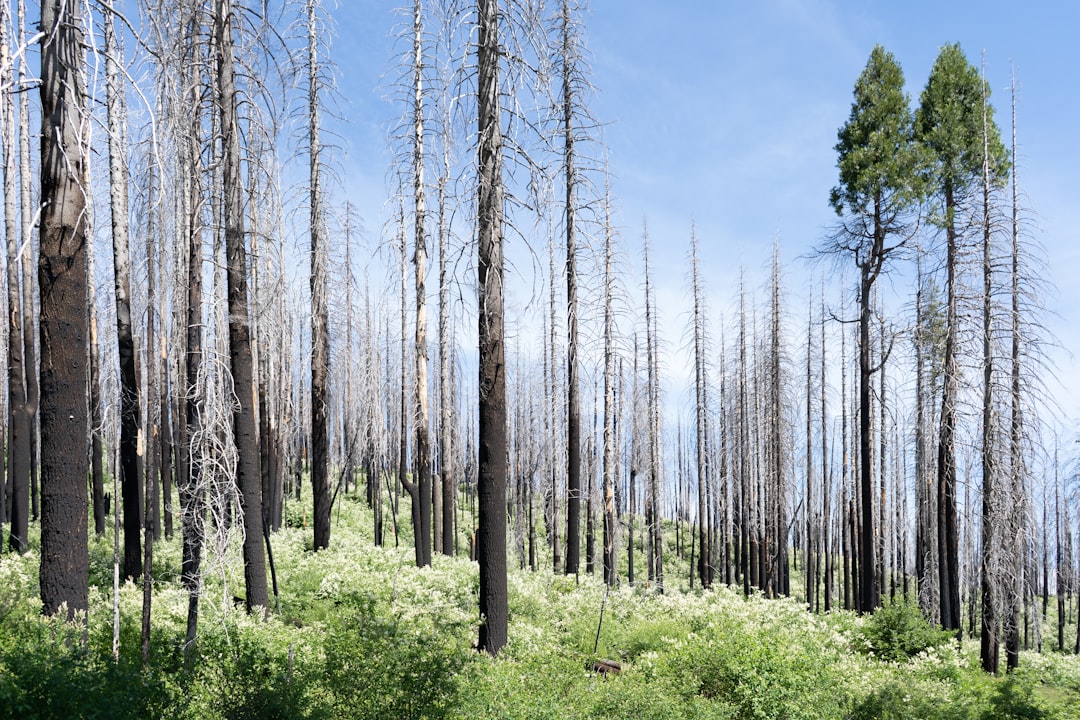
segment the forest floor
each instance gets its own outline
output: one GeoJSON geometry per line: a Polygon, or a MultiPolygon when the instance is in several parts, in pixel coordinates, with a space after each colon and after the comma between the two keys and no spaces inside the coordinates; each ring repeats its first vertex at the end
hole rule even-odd
{"type": "MultiPolygon", "coordinates": [[[[348,495],[336,506],[331,548],[314,554],[302,512],[291,506],[288,527],[272,536],[279,590],[268,618],[246,615],[233,599],[244,592],[236,533],[209,541],[197,647],[185,660],[182,648],[189,599],[179,584],[180,536],[156,543],[150,664],[140,662],[141,587],[125,582],[119,590],[120,659],[113,659],[113,534],[91,544],[91,606],[85,626],[41,619],[37,590],[37,544],[25,556],[0,556],[0,717],[25,718],[552,718],[808,718],[986,718],[1080,718],[1080,660],[1072,654],[1023,652],[1019,672],[994,678],[979,671],[977,640],[958,643],[925,626],[910,605],[893,605],[870,621],[844,611],[812,616],[797,600],[748,597],[725,587],[690,591],[685,573],[661,595],[644,583],[607,589],[593,576],[570,577],[521,569],[511,549],[509,644],[496,660],[476,651],[478,574],[475,562],[436,555],[432,568],[415,568],[409,533],[403,531],[395,548],[390,512],[387,516],[387,548],[373,548],[370,515],[362,500],[348,495]],[[620,674],[595,672],[598,658],[620,663],[620,674]]],[[[668,578],[680,574],[670,561],[668,578]]]]}

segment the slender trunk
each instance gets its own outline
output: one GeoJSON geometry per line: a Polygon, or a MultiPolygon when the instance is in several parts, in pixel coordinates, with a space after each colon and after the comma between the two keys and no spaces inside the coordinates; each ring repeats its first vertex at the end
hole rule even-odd
{"type": "MultiPolygon", "coordinates": [[[[98,336],[95,283],[89,282],[88,287],[88,315],[90,348],[88,361],[89,385],[88,392],[91,441],[91,498],[96,538],[101,538],[106,532],[106,517],[103,466],[103,442],[102,438],[104,421],[101,394],[101,382],[100,371],[101,357],[98,336]]],[[[87,245],[87,255],[88,277],[94,277],[93,242],[87,245]]]]}
{"type": "Polygon", "coordinates": [[[821,309],[820,386],[821,477],[823,490],[822,511],[818,525],[822,534],[821,549],[824,555],[824,610],[827,614],[832,610],[833,598],[833,567],[834,555],[832,551],[830,534],[831,520],[831,477],[829,473],[828,458],[829,449],[828,445],[827,424],[828,411],[827,404],[825,314],[824,290],[822,288],[821,309]]]}
{"type": "Polygon", "coordinates": [[[627,548],[628,570],[628,583],[633,586],[635,579],[635,514],[637,510],[636,488],[637,484],[638,462],[638,456],[640,452],[638,448],[638,401],[639,389],[638,385],[639,371],[638,363],[639,353],[637,336],[635,333],[633,348],[633,377],[631,405],[631,425],[630,432],[631,444],[629,454],[628,493],[628,535],[627,548]]]}
{"type": "MultiPolygon", "coordinates": [[[[9,447],[7,489],[10,498],[9,531],[9,548],[20,554],[28,549],[30,501],[31,426],[29,405],[27,399],[23,350],[24,342],[23,324],[24,316],[20,294],[20,248],[21,240],[17,218],[16,162],[17,158],[15,100],[14,92],[5,91],[0,99],[0,131],[3,137],[3,198],[7,252],[8,345],[9,447]]],[[[14,81],[12,47],[16,44],[9,34],[12,27],[9,2],[0,7],[0,87],[10,88],[14,81]]]]}
{"type": "Polygon", "coordinates": [[[708,468],[707,421],[707,392],[705,354],[705,314],[698,273],[696,233],[692,230],[691,242],[694,307],[693,311],[695,363],[697,504],[698,552],[698,573],[703,589],[708,589],[712,583],[712,564],[708,539],[707,506],[706,488],[708,468]]]}
{"type": "MultiPolygon", "coordinates": [[[[29,463],[31,506],[31,518],[36,521],[40,518],[39,467],[40,453],[37,420],[39,389],[39,373],[35,343],[34,284],[34,264],[32,236],[35,220],[31,194],[32,187],[30,126],[30,97],[26,77],[27,62],[25,54],[19,64],[18,78],[19,100],[19,187],[21,238],[23,337],[23,365],[26,377],[26,410],[29,438],[29,463]]],[[[17,25],[22,45],[27,44],[25,0],[17,0],[17,25]]]]}
{"type": "Polygon", "coordinates": [[[500,43],[498,33],[498,0],[478,0],[478,162],[479,168],[477,205],[478,219],[479,392],[478,465],[479,525],[478,529],[480,630],[478,646],[495,656],[506,643],[508,627],[506,548],[506,477],[507,467],[503,276],[503,198],[501,114],[499,96],[500,43]]]}
{"type": "Polygon", "coordinates": [[[648,381],[647,385],[649,425],[648,496],[648,514],[647,525],[649,533],[651,577],[655,580],[659,592],[663,592],[663,550],[661,526],[660,471],[660,421],[657,334],[658,330],[654,302],[650,289],[650,280],[647,231],[644,240],[647,348],[648,381]]]}
{"type": "Polygon", "coordinates": [[[812,435],[813,428],[812,409],[812,330],[813,324],[812,311],[808,310],[806,365],[806,467],[805,471],[806,491],[804,500],[805,530],[804,568],[806,575],[806,602],[809,610],[814,613],[817,587],[817,562],[815,556],[815,510],[813,490],[814,485],[813,478],[812,435]]]}
{"type": "MultiPolygon", "coordinates": [[[[180,154],[183,185],[181,223],[185,262],[180,270],[186,292],[183,299],[184,309],[183,359],[184,369],[179,397],[181,405],[177,478],[182,527],[181,583],[189,596],[184,647],[186,658],[193,658],[197,633],[201,579],[201,558],[204,536],[206,500],[199,455],[192,439],[202,431],[201,408],[195,397],[201,371],[203,314],[202,211],[203,193],[200,179],[203,175],[201,144],[202,115],[197,84],[189,81],[190,90],[185,100],[189,111],[188,126],[176,129],[182,138],[180,154]]],[[[197,61],[198,41],[195,32],[195,18],[187,20],[181,76],[190,80],[197,61]]]]}
{"type": "Polygon", "coordinates": [[[881,602],[875,570],[875,545],[873,481],[872,473],[871,362],[870,326],[872,315],[872,290],[883,260],[884,231],[881,218],[880,201],[875,201],[874,246],[870,258],[860,266],[861,277],[859,297],[859,440],[861,523],[859,530],[859,612],[872,613],[881,602]]]}
{"type": "Polygon", "coordinates": [[[240,136],[233,54],[233,0],[217,0],[214,31],[216,36],[218,99],[222,140],[222,168],[224,188],[224,228],[227,262],[228,330],[230,365],[237,402],[233,415],[233,429],[238,456],[236,481],[243,518],[244,533],[243,550],[245,574],[246,608],[250,612],[256,607],[268,608],[266,564],[263,548],[261,480],[255,412],[245,233],[243,211],[243,189],[241,177],[240,136]]]}
{"type": "Polygon", "coordinates": [[[604,580],[607,585],[614,586],[617,580],[617,569],[615,561],[615,525],[616,521],[615,484],[616,449],[615,368],[612,257],[613,230],[610,215],[610,190],[605,202],[604,327],[604,407],[602,480],[603,502],[603,558],[604,580]]]}
{"type": "MultiPolygon", "coordinates": [[[[161,372],[159,367],[158,334],[163,331],[158,322],[160,318],[157,274],[159,230],[158,221],[160,190],[158,169],[155,156],[149,159],[147,191],[146,261],[147,283],[146,339],[145,350],[146,378],[146,428],[144,432],[145,486],[148,492],[152,487],[156,499],[160,485],[161,437],[161,425],[164,418],[161,412],[160,395],[161,372]]],[[[161,515],[159,503],[147,497],[143,503],[149,514],[145,519],[144,528],[150,531],[152,539],[159,539],[161,534],[161,515]]],[[[151,554],[147,547],[144,551],[144,563],[148,563],[151,554]]],[[[152,146],[151,154],[156,156],[156,151],[152,146]]]]}
{"type": "MultiPolygon", "coordinates": [[[[450,159],[447,138],[443,139],[443,172],[439,180],[438,192],[439,292],[439,375],[440,409],[439,434],[440,483],[442,496],[441,546],[442,552],[448,555],[454,555],[455,476],[453,472],[453,457],[454,389],[451,379],[452,352],[450,326],[450,279],[448,275],[449,259],[449,240],[447,184],[450,179],[450,159]]],[[[449,126],[449,119],[444,117],[444,122],[449,126]]]]}
{"type": "Polygon", "coordinates": [[[320,125],[319,110],[319,74],[316,0],[307,0],[309,173],[309,223],[311,254],[311,337],[312,349],[311,372],[312,445],[313,545],[315,551],[329,547],[331,529],[331,490],[329,460],[329,332],[326,276],[328,257],[322,206],[320,125]]]}
{"type": "Polygon", "coordinates": [[[431,536],[432,510],[432,491],[428,402],[426,281],[427,263],[425,217],[423,96],[422,89],[423,73],[421,7],[420,0],[414,0],[414,92],[413,121],[414,263],[414,288],[416,301],[414,358],[415,362],[415,422],[414,483],[416,487],[414,502],[420,503],[415,517],[420,521],[413,529],[418,533],[417,548],[417,564],[424,567],[431,564],[432,540],[431,536]]]}
{"type": "Polygon", "coordinates": [[[1024,551],[1023,530],[1027,501],[1025,486],[1027,474],[1023,454],[1023,414],[1021,392],[1020,268],[1019,225],[1019,203],[1016,165],[1017,149],[1016,122],[1016,96],[1015,77],[1012,83],[1012,139],[1011,156],[1014,160],[1011,182],[1012,200],[1011,237],[1011,360],[1010,466],[1012,503],[1009,511],[1008,536],[1010,559],[1010,570],[1007,577],[1009,606],[1005,625],[1007,665],[1010,672],[1019,666],[1020,637],[1020,615],[1023,602],[1023,555],[1024,551]]]}
{"type": "MultiPolygon", "coordinates": [[[[943,362],[944,368],[937,465],[938,481],[938,557],[940,612],[941,622],[943,629],[956,630],[960,629],[959,558],[956,501],[955,405],[956,387],[959,372],[955,349],[958,318],[956,282],[957,260],[957,234],[950,222],[946,229],[947,247],[946,269],[947,273],[947,306],[946,333],[943,362]]],[[[947,184],[945,190],[946,208],[955,206],[951,184],[947,184]]]]}
{"type": "Polygon", "coordinates": [[[565,219],[568,343],[567,350],[567,504],[566,574],[577,574],[579,565],[580,541],[581,459],[578,342],[578,318],[575,215],[576,211],[574,195],[577,183],[574,148],[574,97],[573,90],[569,0],[563,0],[561,15],[563,114],[564,149],[563,154],[565,189],[564,207],[565,219]]]}
{"type": "Polygon", "coordinates": [[[981,570],[982,608],[980,642],[982,666],[986,672],[998,673],[999,663],[999,597],[996,538],[997,506],[997,467],[993,404],[993,391],[994,361],[992,349],[992,260],[991,251],[990,186],[986,99],[984,95],[982,112],[983,122],[983,216],[982,221],[983,269],[983,312],[982,316],[983,368],[982,449],[982,547],[981,570]]]}
{"type": "MultiPolygon", "coordinates": [[[[557,313],[555,252],[553,231],[549,231],[548,251],[549,257],[549,310],[550,316],[548,349],[549,353],[550,383],[548,389],[550,428],[560,425],[558,413],[560,390],[558,378],[557,345],[557,313]]],[[[559,443],[554,441],[550,443],[550,508],[551,520],[550,541],[552,548],[553,572],[558,573],[562,572],[563,564],[559,517],[560,483],[559,443]]]]}
{"type": "Polygon", "coordinates": [[[142,451],[140,395],[136,352],[133,334],[130,294],[130,263],[128,233],[128,175],[126,161],[126,113],[118,59],[120,50],[115,35],[115,20],[110,2],[103,21],[105,31],[111,209],[118,352],[120,364],[121,428],[120,447],[124,537],[124,576],[137,579],[142,575],[142,553],[140,539],[142,520],[142,451]]]}

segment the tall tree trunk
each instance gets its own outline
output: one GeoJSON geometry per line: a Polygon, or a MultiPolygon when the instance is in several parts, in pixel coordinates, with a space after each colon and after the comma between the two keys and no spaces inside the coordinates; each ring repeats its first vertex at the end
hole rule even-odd
{"type": "Polygon", "coordinates": [[[412,163],[413,176],[414,222],[414,289],[416,302],[414,358],[415,364],[415,433],[416,441],[413,460],[415,493],[412,500],[419,505],[414,530],[417,535],[417,566],[431,565],[432,539],[432,490],[428,400],[426,280],[427,264],[426,241],[426,217],[424,175],[423,72],[421,8],[420,0],[415,0],[413,25],[414,35],[414,54],[413,75],[414,85],[412,163]]]}
{"type": "Polygon", "coordinates": [[[818,525],[822,538],[820,547],[824,556],[824,611],[827,613],[831,611],[833,603],[833,571],[835,554],[832,549],[830,534],[831,522],[831,491],[832,485],[828,462],[828,440],[827,427],[828,417],[826,367],[826,342],[824,289],[822,289],[821,308],[820,385],[821,474],[823,491],[822,512],[818,525]]]}
{"type": "Polygon", "coordinates": [[[239,127],[233,46],[233,0],[217,0],[214,29],[216,38],[218,99],[222,140],[222,168],[224,188],[224,221],[227,273],[228,326],[230,365],[237,402],[233,415],[233,429],[238,456],[236,479],[244,530],[243,552],[245,573],[246,608],[250,612],[256,607],[268,608],[266,563],[263,549],[261,479],[254,397],[253,366],[249,312],[246,239],[244,226],[239,127]]]}
{"type": "Polygon", "coordinates": [[[120,49],[116,38],[114,12],[109,2],[103,20],[105,31],[111,213],[118,352],[120,367],[120,431],[121,486],[123,501],[124,555],[123,571],[126,578],[139,579],[142,574],[142,551],[140,537],[142,522],[142,453],[140,387],[132,325],[130,282],[130,257],[128,235],[128,177],[126,151],[126,113],[119,67],[120,49]]]}
{"type": "Polygon", "coordinates": [[[1005,625],[1006,635],[1007,668],[1010,672],[1019,666],[1021,610],[1024,602],[1024,528],[1027,503],[1026,483],[1027,473],[1023,452],[1023,413],[1021,392],[1020,265],[1020,235],[1019,195],[1016,164],[1017,150],[1015,76],[1011,85],[1012,140],[1011,153],[1013,164],[1011,181],[1012,213],[1010,226],[1011,238],[1011,359],[1010,465],[1012,504],[1009,513],[1010,570],[1007,577],[1009,606],[1005,625]]]}
{"type": "MultiPolygon", "coordinates": [[[[106,532],[106,519],[103,464],[103,428],[104,424],[100,370],[101,356],[98,338],[98,330],[95,283],[88,282],[88,302],[89,355],[88,364],[89,386],[88,390],[90,430],[91,436],[91,501],[96,537],[101,538],[106,532]]],[[[94,277],[93,242],[87,245],[87,265],[89,278],[94,277]]]]}
{"type": "Polygon", "coordinates": [[[508,622],[506,550],[506,481],[507,465],[503,277],[503,196],[501,115],[499,93],[500,42],[498,32],[498,0],[478,0],[478,192],[477,204],[478,226],[479,387],[478,463],[479,525],[478,529],[480,630],[478,646],[494,656],[507,642],[508,622]]]}
{"type": "Polygon", "coordinates": [[[817,561],[815,557],[815,547],[816,537],[813,470],[812,434],[813,430],[812,407],[813,396],[812,373],[812,331],[813,325],[812,310],[808,309],[807,330],[806,369],[806,465],[805,473],[806,489],[804,501],[805,528],[804,569],[806,574],[805,585],[806,602],[810,612],[815,612],[816,608],[815,604],[817,589],[817,561]]]}
{"type": "Polygon", "coordinates": [[[638,434],[639,356],[638,336],[635,332],[633,346],[633,356],[632,383],[630,409],[630,421],[631,419],[628,483],[628,535],[627,548],[628,582],[632,587],[635,580],[635,514],[637,510],[637,502],[636,493],[638,466],[638,456],[640,452],[638,448],[638,434]]]}
{"type": "MultiPolygon", "coordinates": [[[[29,462],[31,505],[31,518],[36,521],[40,517],[39,486],[39,437],[37,423],[39,388],[39,375],[35,342],[35,330],[37,326],[34,311],[34,271],[32,235],[34,228],[34,211],[31,194],[32,185],[30,127],[30,94],[28,90],[26,76],[26,54],[19,63],[18,79],[19,97],[19,173],[21,180],[19,184],[21,240],[23,335],[23,362],[26,378],[26,409],[29,426],[29,462]]],[[[17,21],[21,44],[25,46],[27,41],[25,1],[17,0],[17,21]]]]}
{"type": "Polygon", "coordinates": [[[646,232],[644,243],[647,344],[648,384],[647,390],[649,423],[648,476],[649,487],[648,494],[648,517],[647,524],[651,549],[649,554],[650,566],[654,571],[649,575],[654,578],[659,592],[663,593],[663,547],[661,526],[660,469],[660,410],[659,403],[658,331],[654,301],[650,288],[648,241],[646,232]]]}
{"type": "MultiPolygon", "coordinates": [[[[9,547],[20,554],[28,549],[30,501],[30,436],[31,432],[30,411],[27,399],[23,349],[24,342],[22,301],[20,295],[20,260],[19,251],[21,240],[17,215],[16,166],[17,157],[15,99],[14,92],[7,90],[0,99],[0,132],[3,138],[3,199],[7,248],[8,353],[9,445],[7,488],[10,498],[9,547]]],[[[10,3],[4,3],[0,10],[0,87],[11,88],[14,82],[12,48],[15,44],[11,31],[10,3]]]]}
{"type": "MultiPolygon", "coordinates": [[[[152,148],[148,161],[146,249],[147,295],[145,362],[146,366],[146,428],[144,432],[145,488],[154,488],[154,494],[157,498],[161,480],[161,426],[164,416],[161,411],[161,370],[159,364],[159,333],[164,336],[163,317],[159,312],[158,280],[157,276],[159,231],[158,217],[161,191],[156,156],[156,148],[152,148]]],[[[150,530],[153,539],[159,539],[161,534],[161,515],[159,503],[146,497],[143,508],[149,508],[149,516],[144,519],[144,527],[150,530]]],[[[149,562],[150,552],[147,547],[144,551],[144,563],[149,562]]]]}
{"type": "MultiPolygon", "coordinates": [[[[548,242],[549,268],[549,313],[550,313],[548,350],[549,354],[550,382],[548,389],[550,428],[559,426],[558,414],[560,391],[558,379],[557,344],[557,308],[554,233],[550,231],[548,242]]],[[[552,547],[552,558],[553,572],[558,573],[563,569],[562,547],[560,543],[559,520],[560,482],[559,443],[554,441],[550,443],[549,457],[550,471],[550,508],[549,541],[552,547]]]]}
{"type": "Polygon", "coordinates": [[[312,359],[311,364],[312,441],[313,546],[316,551],[329,547],[330,538],[331,490],[329,464],[329,437],[328,416],[329,394],[329,334],[326,274],[328,270],[327,240],[324,236],[324,222],[322,205],[320,125],[319,112],[319,72],[316,0],[307,0],[309,175],[310,214],[309,221],[311,256],[310,290],[312,303],[311,322],[312,359]]]}
{"type": "MultiPolygon", "coordinates": [[[[937,463],[938,483],[938,555],[940,614],[942,628],[950,630],[960,630],[959,552],[956,501],[956,454],[955,450],[956,396],[959,370],[956,355],[958,314],[956,285],[957,259],[957,234],[951,222],[946,228],[947,250],[946,266],[947,278],[947,308],[946,333],[943,363],[944,367],[937,463]]],[[[954,206],[952,186],[947,183],[945,188],[946,208],[954,206]]]]}
{"type": "Polygon", "coordinates": [[[41,43],[41,217],[39,273],[40,309],[41,508],[42,512],[40,586],[44,614],[52,615],[65,605],[69,617],[88,607],[87,476],[88,411],[85,391],[87,384],[87,226],[85,189],[88,178],[89,151],[81,131],[87,115],[83,73],[83,31],[79,3],[74,0],[52,0],[42,4],[40,25],[43,36],[41,43]]]}
{"type": "Polygon", "coordinates": [[[994,359],[992,345],[992,276],[993,270],[991,250],[991,193],[987,125],[987,104],[984,96],[982,106],[984,150],[982,239],[983,301],[982,327],[983,357],[982,458],[982,522],[981,585],[982,605],[980,643],[982,667],[987,672],[997,673],[999,665],[999,617],[998,556],[995,524],[998,520],[996,507],[998,498],[995,420],[993,402],[994,359]]]}
{"type": "Polygon", "coordinates": [[[613,229],[610,214],[610,189],[605,199],[604,332],[604,408],[602,480],[603,492],[603,558],[604,580],[607,585],[612,586],[617,582],[615,547],[616,507],[615,496],[616,436],[614,322],[612,260],[613,229]]]}
{"type": "Polygon", "coordinates": [[[872,613],[880,603],[880,591],[875,571],[875,538],[872,460],[871,376],[873,372],[870,333],[872,314],[872,291],[883,262],[882,250],[884,246],[885,234],[881,218],[881,204],[879,199],[874,205],[874,249],[867,260],[860,266],[859,321],[859,439],[861,526],[859,530],[859,612],[872,613]]]}
{"type": "MultiPolygon", "coordinates": [[[[158,501],[160,448],[160,400],[157,340],[157,322],[158,302],[156,278],[158,229],[157,221],[159,188],[156,160],[153,156],[149,161],[146,240],[147,296],[147,337],[145,350],[147,371],[147,427],[144,433],[147,463],[144,478],[143,576],[142,637],[142,663],[145,670],[149,664],[153,591],[153,541],[160,536],[160,511],[158,501]]],[[[156,148],[152,147],[151,151],[156,157],[156,148]]]]}
{"type": "Polygon", "coordinates": [[[708,589],[712,583],[712,563],[708,539],[707,502],[706,488],[708,468],[707,423],[707,387],[705,357],[705,314],[698,270],[696,233],[692,228],[691,243],[692,266],[694,345],[695,354],[696,442],[698,550],[698,573],[703,589],[708,589]]]}
{"type": "Polygon", "coordinates": [[[575,149],[573,65],[569,0],[563,0],[561,14],[561,49],[563,96],[563,168],[565,184],[564,210],[565,216],[568,342],[567,351],[567,506],[566,574],[578,573],[580,547],[581,459],[578,342],[578,317],[576,251],[576,218],[575,193],[577,181],[575,162],[575,149]]]}
{"type": "Polygon", "coordinates": [[[782,392],[783,382],[783,372],[781,350],[780,259],[779,238],[774,245],[772,272],[770,347],[768,389],[769,394],[771,477],[770,486],[772,490],[770,518],[773,524],[771,536],[772,552],[769,558],[771,572],[774,577],[773,588],[774,594],[790,595],[790,584],[788,552],[787,483],[786,476],[784,442],[785,429],[782,392]]]}
{"type": "MultiPolygon", "coordinates": [[[[442,496],[441,551],[448,555],[454,555],[454,521],[456,500],[453,461],[454,386],[451,381],[451,366],[453,361],[450,325],[450,279],[448,275],[449,257],[449,238],[447,186],[450,176],[449,140],[444,137],[443,146],[443,172],[439,179],[438,194],[439,210],[438,221],[439,263],[439,377],[440,409],[439,432],[440,483],[442,496]]],[[[444,118],[445,125],[449,126],[449,118],[444,118]]]]}
{"type": "Polygon", "coordinates": [[[205,526],[206,496],[199,456],[196,452],[193,440],[202,430],[201,407],[195,396],[202,364],[203,312],[202,185],[200,179],[203,175],[201,138],[203,121],[199,84],[194,82],[195,68],[200,60],[196,18],[190,15],[185,21],[181,75],[188,87],[182,104],[188,109],[187,128],[182,122],[176,133],[181,136],[180,165],[183,184],[180,220],[185,263],[177,269],[186,292],[184,296],[183,373],[180,397],[181,404],[177,479],[182,527],[182,549],[181,582],[188,596],[185,642],[186,657],[194,657],[201,587],[201,558],[205,526]]]}

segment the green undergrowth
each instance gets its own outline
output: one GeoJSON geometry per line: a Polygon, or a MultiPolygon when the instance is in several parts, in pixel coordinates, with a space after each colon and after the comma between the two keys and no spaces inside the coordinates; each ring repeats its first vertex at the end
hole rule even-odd
{"type": "MultiPolygon", "coordinates": [[[[871,621],[842,611],[815,617],[794,600],[770,600],[722,588],[657,594],[654,588],[622,586],[608,590],[594,579],[510,570],[510,643],[496,660],[475,651],[478,581],[475,562],[436,555],[433,568],[414,568],[410,541],[403,532],[399,547],[373,548],[364,504],[349,496],[338,504],[330,549],[314,554],[302,521],[272,537],[280,592],[268,617],[246,615],[233,600],[244,591],[239,563],[209,552],[196,648],[185,657],[182,650],[188,598],[178,585],[179,538],[157,544],[151,660],[145,669],[140,660],[141,586],[121,585],[120,659],[112,659],[112,543],[93,542],[91,607],[84,625],[41,619],[37,593],[37,552],[0,558],[0,718],[451,718],[573,718],[901,719],[1080,718],[1080,661],[1069,655],[1024,653],[1020,672],[997,679],[978,670],[977,643],[960,645],[922,622],[917,610],[901,603],[888,606],[871,621]],[[619,675],[593,672],[593,662],[602,658],[622,664],[619,675]]],[[[239,557],[235,536],[220,556],[239,557]]]]}

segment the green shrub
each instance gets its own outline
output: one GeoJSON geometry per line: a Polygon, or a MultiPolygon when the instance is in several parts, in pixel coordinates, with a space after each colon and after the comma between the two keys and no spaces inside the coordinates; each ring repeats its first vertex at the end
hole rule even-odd
{"type": "Polygon", "coordinates": [[[867,619],[861,630],[861,635],[866,644],[866,649],[881,659],[892,661],[903,662],[930,648],[945,644],[953,637],[952,633],[934,628],[924,617],[921,610],[917,604],[896,599],[886,604],[867,619]]]}
{"type": "Polygon", "coordinates": [[[738,623],[725,623],[701,637],[693,637],[682,647],[671,654],[668,672],[687,690],[723,708],[733,718],[773,718],[814,720],[841,716],[846,697],[831,669],[830,659],[815,646],[812,638],[799,638],[776,626],[757,627],[738,623]]]}
{"type": "Polygon", "coordinates": [[[183,707],[182,699],[171,694],[165,675],[156,669],[142,670],[139,660],[122,655],[118,663],[110,655],[83,647],[83,629],[78,625],[40,617],[24,617],[19,625],[4,623],[0,631],[4,638],[0,651],[0,715],[28,720],[64,719],[133,719],[166,717],[166,711],[183,707]]]}
{"type": "Polygon", "coordinates": [[[333,705],[334,716],[358,719],[395,718],[402,720],[446,717],[456,702],[458,676],[472,655],[471,651],[456,644],[454,632],[443,634],[385,619],[370,611],[351,611],[331,622],[325,641],[325,663],[323,680],[333,705]]]}
{"type": "Polygon", "coordinates": [[[927,718],[938,720],[1040,720],[1058,717],[1050,711],[1040,707],[1036,699],[1033,682],[1016,676],[997,678],[984,674],[980,669],[971,669],[965,673],[957,685],[893,680],[876,689],[859,703],[852,714],[852,720],[923,720],[927,718]]]}
{"type": "Polygon", "coordinates": [[[309,662],[296,661],[294,646],[287,644],[283,648],[274,634],[280,628],[243,626],[230,628],[227,633],[216,627],[199,638],[199,657],[195,669],[194,686],[199,696],[192,713],[195,717],[234,720],[266,720],[327,717],[324,710],[311,696],[314,683],[309,662]]]}

